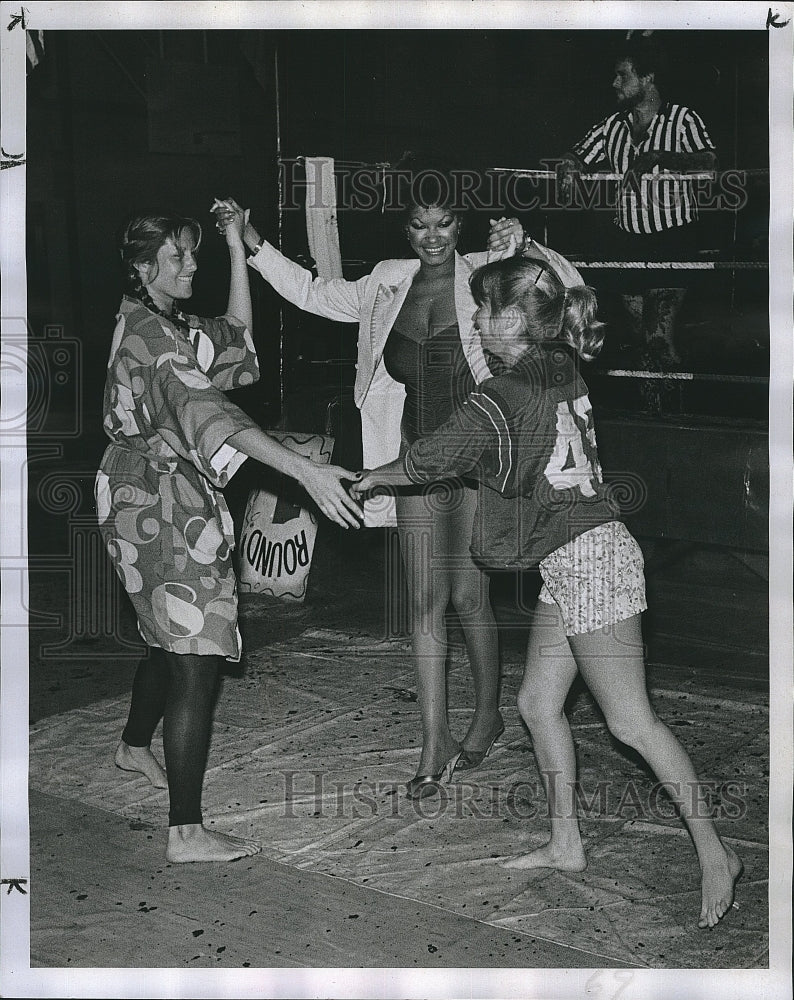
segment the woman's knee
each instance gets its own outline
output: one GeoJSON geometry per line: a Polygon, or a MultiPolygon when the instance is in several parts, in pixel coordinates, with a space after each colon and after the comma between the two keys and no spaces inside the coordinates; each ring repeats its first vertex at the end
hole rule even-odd
{"type": "Polygon", "coordinates": [[[651,710],[638,715],[627,713],[622,713],[606,717],[607,726],[612,736],[620,742],[632,748],[644,756],[645,751],[652,740],[657,727],[664,725],[651,710]]]}
{"type": "Polygon", "coordinates": [[[464,570],[452,577],[450,589],[450,597],[454,608],[461,618],[475,618],[491,611],[489,596],[488,578],[483,574],[472,564],[471,568],[464,570]]]}
{"type": "Polygon", "coordinates": [[[443,619],[449,599],[448,594],[441,594],[428,588],[412,592],[409,597],[409,604],[413,620],[421,622],[430,622],[443,619]]]}
{"type": "Polygon", "coordinates": [[[413,573],[407,579],[409,603],[414,614],[423,617],[431,617],[435,614],[443,614],[450,600],[451,590],[449,578],[442,568],[431,564],[427,567],[427,571],[413,573]]]}
{"type": "Polygon", "coordinates": [[[520,714],[525,723],[529,726],[535,710],[536,702],[532,689],[522,684],[517,695],[517,706],[520,714]]]}
{"type": "Polygon", "coordinates": [[[544,697],[544,692],[535,685],[524,681],[520,687],[517,698],[517,706],[522,719],[531,731],[541,729],[562,716],[562,707],[556,704],[550,704],[548,698],[544,697]]]}

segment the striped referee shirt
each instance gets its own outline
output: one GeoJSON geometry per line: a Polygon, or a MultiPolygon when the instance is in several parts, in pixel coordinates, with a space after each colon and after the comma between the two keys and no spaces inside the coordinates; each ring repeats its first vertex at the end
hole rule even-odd
{"type": "MultiPolygon", "coordinates": [[[[623,110],[611,115],[592,128],[572,150],[586,166],[604,160],[609,162],[614,172],[625,174],[639,155],[649,151],[682,152],[690,153],[715,150],[714,145],[700,117],[693,109],[666,101],[652,119],[642,141],[636,146],[632,140],[630,111],[623,110]]],[[[652,177],[643,176],[636,186],[621,186],[618,198],[616,224],[628,233],[641,234],[657,233],[693,222],[697,217],[697,206],[691,181],[665,176],[667,172],[655,166],[652,177]]]]}

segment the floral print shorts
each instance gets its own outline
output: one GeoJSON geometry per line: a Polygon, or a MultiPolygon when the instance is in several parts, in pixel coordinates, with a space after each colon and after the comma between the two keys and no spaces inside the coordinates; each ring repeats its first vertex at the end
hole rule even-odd
{"type": "Polygon", "coordinates": [[[561,612],[567,635],[587,633],[629,618],[647,609],[644,575],[644,561],[639,545],[622,522],[611,521],[589,530],[551,553],[539,563],[543,584],[538,600],[548,604],[557,604],[561,612]]]}

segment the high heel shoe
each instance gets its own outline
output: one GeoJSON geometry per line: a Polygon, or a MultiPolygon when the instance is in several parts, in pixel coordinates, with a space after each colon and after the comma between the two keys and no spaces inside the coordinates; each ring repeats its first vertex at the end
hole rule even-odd
{"type": "Polygon", "coordinates": [[[503,723],[498,731],[484,750],[462,750],[455,766],[455,771],[461,771],[470,770],[480,766],[485,758],[489,756],[495,743],[505,733],[505,726],[503,723]]]}
{"type": "Polygon", "coordinates": [[[453,773],[462,754],[462,750],[456,750],[453,754],[445,763],[441,771],[437,773],[426,775],[417,775],[406,784],[406,797],[413,800],[419,799],[438,790],[440,785],[450,783],[453,773]]]}

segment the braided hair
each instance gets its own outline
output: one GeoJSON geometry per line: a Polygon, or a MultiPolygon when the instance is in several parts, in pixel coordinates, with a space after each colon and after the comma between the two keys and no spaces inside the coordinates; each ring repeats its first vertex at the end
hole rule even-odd
{"type": "Polygon", "coordinates": [[[168,239],[177,244],[185,231],[193,238],[195,250],[199,246],[202,234],[201,225],[194,219],[172,213],[150,212],[135,214],[127,220],[120,232],[118,247],[124,269],[124,289],[126,294],[139,301],[152,312],[163,317],[187,334],[190,328],[186,314],[174,304],[170,313],[159,308],[152,299],[141,279],[136,265],[156,262],[157,253],[168,239]]]}

